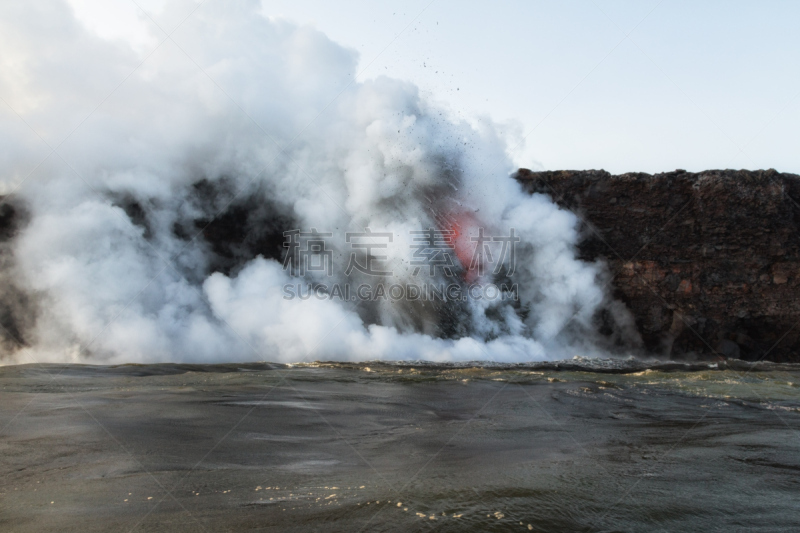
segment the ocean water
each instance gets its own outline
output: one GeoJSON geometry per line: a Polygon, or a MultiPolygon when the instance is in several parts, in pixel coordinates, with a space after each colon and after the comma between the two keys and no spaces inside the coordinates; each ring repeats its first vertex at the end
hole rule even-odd
{"type": "Polygon", "coordinates": [[[765,363],[688,364],[577,359],[535,365],[394,363],[276,365],[267,363],[231,365],[30,365],[0,367],[0,474],[0,531],[348,531],[799,531],[800,523],[800,366],[765,363]]]}

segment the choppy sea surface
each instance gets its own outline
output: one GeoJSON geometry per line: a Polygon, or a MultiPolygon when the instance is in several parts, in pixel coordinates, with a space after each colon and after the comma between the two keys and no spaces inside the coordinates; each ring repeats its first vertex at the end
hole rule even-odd
{"type": "Polygon", "coordinates": [[[575,360],[532,364],[326,363],[287,365],[264,363],[204,365],[175,364],[98,366],[48,364],[0,367],[0,531],[63,531],[510,531],[800,531],[800,365],[733,362],[687,364],[636,360],[575,360]]]}

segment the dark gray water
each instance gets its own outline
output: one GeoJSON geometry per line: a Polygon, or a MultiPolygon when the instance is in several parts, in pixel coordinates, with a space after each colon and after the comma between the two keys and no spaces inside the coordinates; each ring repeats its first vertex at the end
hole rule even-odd
{"type": "Polygon", "coordinates": [[[0,473],[0,529],[4,531],[548,531],[800,531],[800,367],[774,364],[648,365],[643,363],[577,360],[530,366],[448,366],[424,364],[200,365],[165,365],[101,367],[70,365],[32,365],[0,368],[0,473]]]}

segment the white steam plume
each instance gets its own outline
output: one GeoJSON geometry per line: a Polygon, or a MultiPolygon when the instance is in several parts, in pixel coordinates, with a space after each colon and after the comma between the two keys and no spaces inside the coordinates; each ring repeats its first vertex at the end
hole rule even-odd
{"type": "MultiPolygon", "coordinates": [[[[0,4],[0,95],[5,100],[0,131],[3,147],[0,180],[7,213],[1,252],[3,361],[12,362],[35,360],[104,363],[130,362],[336,359],[341,360],[396,359],[525,361],[602,353],[594,321],[604,308],[616,318],[616,341],[625,336],[629,324],[602,290],[604,268],[576,260],[577,219],[541,195],[528,196],[508,174],[513,170],[504,140],[491,123],[468,125],[421,98],[415,85],[383,77],[367,82],[354,81],[357,56],[313,29],[260,16],[257,2],[203,4],[151,55],[120,41],[103,40],[80,24],[64,1],[39,0],[0,4]],[[512,281],[519,286],[520,303],[474,300],[437,304],[284,299],[286,283],[378,283],[377,279],[343,272],[351,249],[343,234],[356,231],[391,232],[395,239],[383,253],[394,274],[387,284],[413,282],[409,231],[443,227],[484,226],[488,234],[507,235],[512,228],[520,238],[512,281]],[[284,270],[281,260],[282,231],[296,229],[332,232],[333,276],[284,270]]],[[[165,19],[181,21],[194,5],[178,2],[167,4],[165,19]]],[[[149,24],[158,43],[165,34],[149,24]]]]}

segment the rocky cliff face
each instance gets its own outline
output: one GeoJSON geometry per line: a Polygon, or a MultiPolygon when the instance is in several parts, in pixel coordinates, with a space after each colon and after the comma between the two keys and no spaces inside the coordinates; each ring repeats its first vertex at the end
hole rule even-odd
{"type": "Polygon", "coordinates": [[[578,249],[583,260],[605,259],[611,272],[614,295],[629,307],[648,351],[675,358],[722,356],[753,360],[800,361],[800,176],[768,171],[709,171],[698,173],[679,171],[653,175],[638,173],[611,175],[603,170],[536,172],[521,168],[515,177],[529,192],[546,193],[562,206],[575,212],[583,221],[584,238],[578,249]]]}

